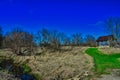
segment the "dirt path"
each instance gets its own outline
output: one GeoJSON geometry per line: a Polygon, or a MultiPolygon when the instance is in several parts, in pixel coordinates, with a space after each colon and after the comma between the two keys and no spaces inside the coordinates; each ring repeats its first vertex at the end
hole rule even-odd
{"type": "Polygon", "coordinates": [[[106,75],[101,75],[101,78],[97,78],[97,80],[120,80],[120,69],[114,69],[109,72],[112,74],[106,75]]]}

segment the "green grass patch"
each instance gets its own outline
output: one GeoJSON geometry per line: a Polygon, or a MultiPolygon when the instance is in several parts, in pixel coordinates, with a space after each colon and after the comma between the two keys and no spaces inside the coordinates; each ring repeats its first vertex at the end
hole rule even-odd
{"type": "Polygon", "coordinates": [[[119,69],[120,68],[120,64],[119,57],[120,59],[120,54],[114,54],[108,55],[101,52],[96,48],[88,48],[86,51],[87,54],[93,57],[95,65],[95,71],[99,74],[107,73],[105,71],[105,70],[110,68],[111,69],[119,69]]]}
{"type": "Polygon", "coordinates": [[[23,73],[30,73],[32,71],[30,67],[26,64],[22,64],[21,66],[23,69],[23,73]]]}

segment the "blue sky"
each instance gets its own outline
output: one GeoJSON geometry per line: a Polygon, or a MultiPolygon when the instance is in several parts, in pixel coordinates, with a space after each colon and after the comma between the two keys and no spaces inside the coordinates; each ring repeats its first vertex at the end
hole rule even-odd
{"type": "Polygon", "coordinates": [[[34,32],[39,30],[43,28],[48,28],[46,29],[54,30],[54,29],[65,33],[69,35],[76,32],[81,33],[84,35],[90,34],[95,36],[97,37],[101,35],[106,35],[104,27],[104,21],[111,16],[114,17],[119,17],[120,15],[120,4],[119,0],[0,0],[0,26],[2,26],[4,31],[7,31],[17,26],[22,28],[31,32],[34,32]]]}

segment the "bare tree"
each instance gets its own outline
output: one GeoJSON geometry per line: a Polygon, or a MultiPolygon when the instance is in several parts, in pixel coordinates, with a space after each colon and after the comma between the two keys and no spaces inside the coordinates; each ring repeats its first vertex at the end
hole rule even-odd
{"type": "Polygon", "coordinates": [[[82,35],[78,33],[74,34],[72,36],[72,44],[76,46],[80,46],[82,43],[82,35]]]}
{"type": "Polygon", "coordinates": [[[40,45],[41,47],[42,40],[42,36],[41,31],[38,31],[35,37],[35,41],[39,47],[40,45]]]}
{"type": "Polygon", "coordinates": [[[66,46],[70,45],[71,41],[70,43],[70,38],[63,33],[59,33],[60,37],[60,41],[61,45],[66,46]]]}
{"type": "Polygon", "coordinates": [[[71,39],[69,37],[66,37],[65,41],[64,39],[64,45],[66,46],[70,46],[71,44],[71,39]]]}
{"type": "Polygon", "coordinates": [[[110,17],[105,23],[106,23],[106,28],[109,33],[112,34],[117,44],[118,42],[119,44],[120,38],[120,18],[114,18],[110,17]]]}
{"type": "Polygon", "coordinates": [[[41,30],[43,31],[39,31],[38,36],[39,34],[38,38],[40,39],[40,44],[47,48],[51,48],[49,49],[53,48],[51,49],[56,49],[56,50],[60,48],[61,44],[61,33],[58,33],[60,32],[53,30],[55,31],[51,31],[44,28],[44,29],[41,30]],[[41,33],[41,34],[40,35],[40,33],[41,33]]]}
{"type": "Polygon", "coordinates": [[[13,29],[10,33],[9,31],[5,36],[4,41],[4,46],[10,48],[14,54],[20,55],[25,54],[32,54],[34,52],[34,48],[35,44],[33,40],[33,35],[30,34],[30,33],[23,31],[19,28],[17,28],[13,29]]]}
{"type": "Polygon", "coordinates": [[[45,46],[49,46],[50,42],[50,33],[51,35],[50,31],[44,28],[43,30],[42,28],[41,34],[42,38],[41,43],[42,44],[45,46]]]}
{"type": "Polygon", "coordinates": [[[91,46],[96,46],[96,40],[94,36],[90,35],[86,35],[85,42],[86,45],[91,46]]]}
{"type": "Polygon", "coordinates": [[[0,28],[0,49],[2,46],[3,38],[3,34],[1,26],[0,28]]]}
{"type": "Polygon", "coordinates": [[[50,45],[55,49],[60,49],[61,43],[61,34],[57,31],[51,31],[50,36],[50,45]]]}

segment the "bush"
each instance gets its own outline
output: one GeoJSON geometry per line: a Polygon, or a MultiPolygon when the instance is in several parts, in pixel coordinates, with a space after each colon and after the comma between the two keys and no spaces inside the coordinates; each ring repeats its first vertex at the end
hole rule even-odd
{"type": "Polygon", "coordinates": [[[23,73],[30,73],[32,71],[30,67],[28,65],[24,64],[21,65],[21,66],[23,69],[23,73]]]}

